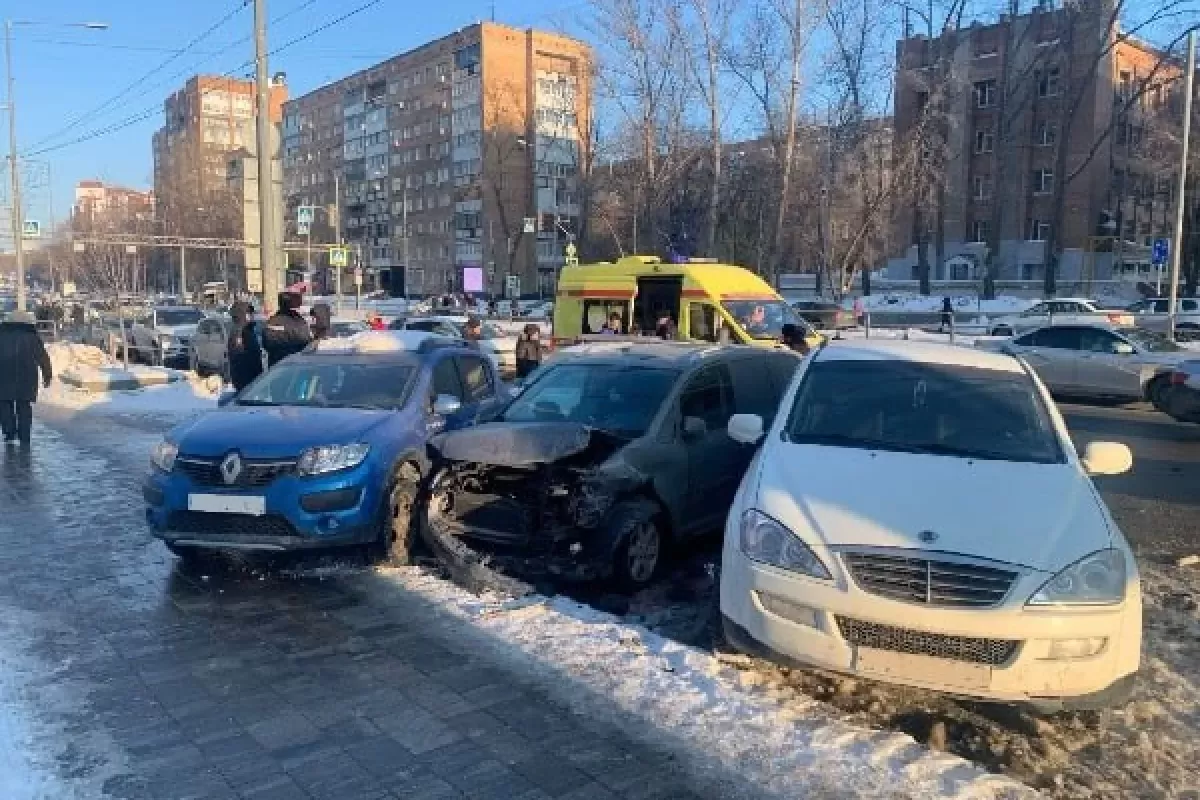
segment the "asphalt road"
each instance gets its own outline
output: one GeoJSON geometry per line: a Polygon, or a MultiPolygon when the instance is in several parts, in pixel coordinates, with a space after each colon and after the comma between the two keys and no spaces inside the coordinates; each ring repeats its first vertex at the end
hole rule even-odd
{"type": "Polygon", "coordinates": [[[1134,468],[1125,475],[1095,478],[1095,482],[1109,507],[1140,558],[1160,561],[1200,552],[1200,425],[1178,423],[1142,404],[1112,407],[1064,403],[1060,406],[1077,448],[1082,451],[1088,442],[1102,440],[1123,442],[1130,447],[1134,455],[1134,468]]]}

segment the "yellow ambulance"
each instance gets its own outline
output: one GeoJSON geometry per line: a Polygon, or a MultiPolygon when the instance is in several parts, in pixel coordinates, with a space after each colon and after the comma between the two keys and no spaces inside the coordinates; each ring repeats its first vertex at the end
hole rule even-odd
{"type": "Polygon", "coordinates": [[[661,322],[669,316],[678,338],[712,342],[774,346],[779,343],[782,325],[790,323],[805,331],[806,342],[815,348],[823,339],[770,285],[748,269],[704,259],[691,259],[685,263],[664,263],[655,256],[628,256],[617,261],[564,267],[560,273],[554,307],[553,330],[554,343],[560,346],[574,343],[580,335],[602,334],[616,316],[621,333],[653,335],[661,322]]]}

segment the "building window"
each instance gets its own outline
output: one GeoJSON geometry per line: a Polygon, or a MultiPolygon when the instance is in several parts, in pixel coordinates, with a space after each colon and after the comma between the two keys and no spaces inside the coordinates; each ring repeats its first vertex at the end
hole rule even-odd
{"type": "Polygon", "coordinates": [[[1041,121],[1036,125],[1035,141],[1040,146],[1053,146],[1057,140],[1057,128],[1052,122],[1041,121]]]}
{"type": "Polygon", "coordinates": [[[1050,232],[1050,227],[1049,223],[1035,218],[1028,218],[1026,226],[1026,241],[1045,241],[1049,238],[1050,232]]]}
{"type": "Polygon", "coordinates": [[[1040,266],[1036,264],[1024,263],[1020,267],[1021,280],[1028,281],[1037,279],[1038,267],[1040,266]]]}
{"type": "Polygon", "coordinates": [[[1054,173],[1052,170],[1043,168],[1034,170],[1032,179],[1033,191],[1035,195],[1041,195],[1053,193],[1054,188],[1054,173]]]}
{"type": "Polygon", "coordinates": [[[1050,66],[1045,69],[1040,71],[1038,83],[1038,96],[1043,98],[1058,95],[1060,88],[1060,71],[1058,66],[1050,66]]]}
{"type": "Polygon", "coordinates": [[[980,81],[974,83],[973,90],[975,105],[978,108],[989,108],[995,105],[996,97],[996,82],[993,78],[988,80],[980,81]]]}
{"type": "Polygon", "coordinates": [[[988,238],[989,226],[987,220],[975,220],[972,224],[972,241],[979,243],[986,242],[988,238]]]}
{"type": "Polygon", "coordinates": [[[977,130],[975,134],[975,152],[980,154],[993,152],[994,146],[994,134],[992,130],[977,130]]]}
{"type": "Polygon", "coordinates": [[[992,180],[990,176],[973,176],[973,198],[978,201],[985,201],[990,199],[992,195],[992,180]]]}

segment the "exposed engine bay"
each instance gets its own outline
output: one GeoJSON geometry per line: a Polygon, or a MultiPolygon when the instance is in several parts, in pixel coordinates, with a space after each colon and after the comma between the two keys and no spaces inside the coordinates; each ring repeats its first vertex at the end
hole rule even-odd
{"type": "MultiPolygon", "coordinates": [[[[641,475],[613,456],[627,443],[623,438],[573,423],[537,422],[529,423],[494,423],[438,436],[430,443],[439,460],[429,486],[421,525],[424,538],[447,567],[466,572],[457,576],[476,589],[496,582],[480,570],[495,567],[504,573],[534,580],[548,576],[581,579],[602,578],[607,572],[616,542],[606,540],[605,521],[618,498],[642,481],[641,475]]],[[[511,578],[503,577],[505,591],[523,593],[511,578]]]]}

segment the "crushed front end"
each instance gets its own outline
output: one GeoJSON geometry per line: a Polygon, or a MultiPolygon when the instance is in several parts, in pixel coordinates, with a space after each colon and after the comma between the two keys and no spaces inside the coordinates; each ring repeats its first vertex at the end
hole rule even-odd
{"type": "Polygon", "coordinates": [[[496,423],[440,436],[432,443],[440,462],[432,479],[423,516],[425,537],[443,561],[464,559],[464,548],[474,552],[474,566],[489,566],[532,580],[542,577],[588,580],[607,577],[611,570],[613,553],[618,543],[610,540],[606,527],[609,511],[621,495],[638,482],[637,476],[614,456],[625,443],[623,439],[578,425],[561,423],[496,423]]]}

